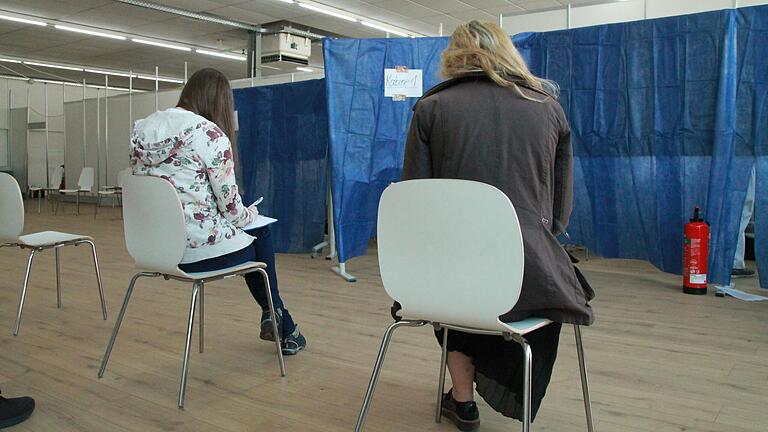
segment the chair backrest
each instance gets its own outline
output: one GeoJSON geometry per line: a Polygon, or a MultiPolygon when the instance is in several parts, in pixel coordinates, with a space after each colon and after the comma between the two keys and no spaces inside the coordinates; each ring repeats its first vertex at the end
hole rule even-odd
{"type": "Polygon", "coordinates": [[[126,168],[118,172],[117,177],[117,186],[121,188],[123,187],[124,181],[126,177],[126,176],[130,175],[132,171],[131,168],[126,168]]]}
{"type": "Polygon", "coordinates": [[[63,179],[64,173],[64,167],[60,165],[53,170],[53,174],[50,178],[50,183],[48,186],[49,188],[56,189],[60,188],[63,179]]]}
{"type": "Polygon", "coordinates": [[[94,169],[91,167],[86,167],[82,169],[78,182],[78,189],[83,190],[91,191],[94,185],[94,169]]]}
{"type": "Polygon", "coordinates": [[[24,221],[24,211],[22,194],[17,181],[9,174],[0,172],[0,243],[11,242],[15,242],[23,231],[24,221]]]}
{"type": "Polygon", "coordinates": [[[178,266],[185,252],[187,235],[182,207],[175,188],[167,181],[158,177],[129,175],[125,177],[123,190],[124,232],[127,250],[141,270],[170,274],[183,275],[178,266]]]}
{"type": "Polygon", "coordinates": [[[384,191],[379,205],[378,220],[378,256],[382,280],[387,293],[401,304],[403,317],[490,330],[499,330],[499,316],[507,312],[517,303],[522,285],[524,262],[522,234],[514,207],[504,193],[490,185],[472,181],[448,179],[424,179],[400,182],[391,185],[384,191]]]}

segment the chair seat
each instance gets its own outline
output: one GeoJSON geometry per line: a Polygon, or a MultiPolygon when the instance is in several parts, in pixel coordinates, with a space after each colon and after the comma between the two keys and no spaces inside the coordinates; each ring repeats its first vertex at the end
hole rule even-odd
{"type": "Polygon", "coordinates": [[[81,240],[93,240],[91,237],[82,235],[65,233],[53,231],[45,231],[21,236],[20,235],[18,243],[31,247],[35,247],[52,246],[57,244],[81,240]]]}
{"type": "Polygon", "coordinates": [[[102,195],[112,195],[116,194],[116,191],[114,190],[102,190],[97,192],[99,193],[97,194],[102,195]]]}
{"type": "Polygon", "coordinates": [[[69,193],[86,192],[90,192],[89,190],[79,189],[60,189],[59,192],[62,193],[69,193]]]}
{"type": "Polygon", "coordinates": [[[191,280],[200,280],[220,278],[239,273],[248,270],[268,267],[264,262],[247,262],[235,266],[219,270],[207,272],[183,273],[185,275],[191,280]]]}
{"type": "Polygon", "coordinates": [[[524,335],[538,329],[539,329],[553,322],[551,320],[542,318],[530,318],[523,320],[514,322],[506,323],[502,325],[514,333],[521,335],[524,335]]]}
{"type": "Polygon", "coordinates": [[[31,186],[29,186],[28,189],[30,191],[38,191],[43,190],[46,188],[31,186]]]}

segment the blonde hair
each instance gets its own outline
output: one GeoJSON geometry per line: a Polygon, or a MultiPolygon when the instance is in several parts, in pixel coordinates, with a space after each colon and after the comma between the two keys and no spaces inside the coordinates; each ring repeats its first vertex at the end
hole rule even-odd
{"type": "Polygon", "coordinates": [[[486,74],[498,85],[512,90],[523,98],[541,103],[550,97],[555,98],[559,97],[559,87],[555,82],[537,77],[530,72],[522,57],[512,42],[510,37],[495,23],[474,21],[460,25],[452,34],[448,48],[442,54],[442,75],[446,78],[455,78],[469,73],[482,71],[486,74]],[[548,95],[543,99],[537,99],[527,95],[520,89],[520,84],[548,95]]]}

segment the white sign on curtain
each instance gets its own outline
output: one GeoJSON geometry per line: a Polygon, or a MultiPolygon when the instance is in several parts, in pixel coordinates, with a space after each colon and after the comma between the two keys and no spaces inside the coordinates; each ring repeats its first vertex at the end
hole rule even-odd
{"type": "Polygon", "coordinates": [[[396,100],[402,100],[409,97],[421,97],[423,94],[423,81],[422,83],[423,74],[421,69],[410,69],[403,67],[396,68],[384,70],[384,83],[385,97],[390,97],[396,100]]]}

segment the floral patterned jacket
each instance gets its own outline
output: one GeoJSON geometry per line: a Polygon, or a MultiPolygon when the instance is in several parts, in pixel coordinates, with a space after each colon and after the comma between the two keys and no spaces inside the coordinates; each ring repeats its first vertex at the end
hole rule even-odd
{"type": "Polygon", "coordinates": [[[187,248],[181,263],[191,263],[227,254],[241,249],[252,243],[253,238],[240,229],[253,221],[258,213],[255,207],[247,208],[243,205],[236,182],[232,149],[229,139],[217,125],[194,113],[180,108],[173,108],[163,111],[159,111],[142,120],[135,122],[131,137],[131,166],[134,175],[146,175],[160,177],[174,185],[179,195],[186,221],[187,231],[187,248]]]}

